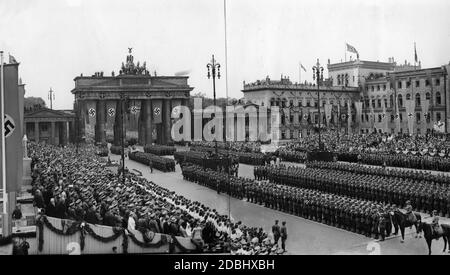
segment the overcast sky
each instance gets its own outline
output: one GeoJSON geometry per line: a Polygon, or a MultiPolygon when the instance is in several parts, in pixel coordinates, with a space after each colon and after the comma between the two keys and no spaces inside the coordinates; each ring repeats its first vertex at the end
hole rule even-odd
{"type": "MultiPolygon", "coordinates": [[[[1,0],[0,5],[0,47],[6,54],[11,53],[20,63],[20,76],[26,85],[26,96],[38,96],[46,99],[50,86],[56,93],[55,109],[67,109],[73,107],[73,95],[69,92],[74,86],[73,78],[81,74],[90,75],[99,70],[109,76],[113,70],[117,73],[126,57],[128,47],[133,47],[134,61],[146,61],[151,73],[156,70],[158,75],[171,75],[183,71],[189,71],[189,84],[195,88],[193,92],[202,92],[212,97],[212,82],[206,78],[206,66],[213,53],[222,66],[222,78],[217,83],[217,93],[219,97],[225,97],[225,34],[223,10],[223,0],[55,0],[1,0]]],[[[359,1],[353,0],[339,1],[333,0],[311,1],[289,0],[227,0],[228,74],[229,96],[241,98],[242,81],[251,82],[269,76],[273,79],[279,79],[281,74],[289,76],[293,82],[298,81],[300,60],[307,69],[307,73],[302,72],[302,81],[312,79],[311,67],[318,57],[325,67],[328,57],[333,64],[344,59],[346,41],[360,52],[360,60],[386,61],[392,56],[401,64],[406,59],[413,63],[415,40],[419,57],[423,67],[439,66],[450,62],[450,0],[411,1],[401,0],[359,1]]]]}

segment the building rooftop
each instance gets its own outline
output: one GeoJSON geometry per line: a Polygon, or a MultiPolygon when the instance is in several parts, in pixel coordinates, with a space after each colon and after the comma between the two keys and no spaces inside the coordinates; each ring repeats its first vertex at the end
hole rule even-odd
{"type": "MultiPolygon", "coordinates": [[[[269,89],[274,90],[283,90],[316,91],[318,87],[314,84],[306,82],[302,83],[292,83],[287,76],[283,78],[282,76],[280,80],[272,80],[267,76],[265,80],[258,80],[251,83],[247,83],[243,82],[243,88],[242,92],[249,92],[269,89]]],[[[327,85],[328,81],[324,79],[324,85],[319,86],[320,91],[331,91],[354,92],[358,92],[360,88],[354,87],[332,86],[327,85]]]]}

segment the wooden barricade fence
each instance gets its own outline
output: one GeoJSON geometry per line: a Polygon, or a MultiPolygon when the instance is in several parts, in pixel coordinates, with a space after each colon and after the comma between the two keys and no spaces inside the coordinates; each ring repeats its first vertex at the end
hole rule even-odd
{"type": "Polygon", "coordinates": [[[142,235],[139,231],[134,231],[132,235],[122,229],[117,229],[107,226],[88,224],[48,217],[43,216],[38,218],[36,230],[37,229],[36,240],[38,244],[37,254],[72,254],[70,255],[82,254],[142,253],[144,254],[157,253],[180,253],[199,252],[196,245],[190,238],[178,237],[172,237],[168,235],[156,233],[151,234],[151,241],[146,243],[144,241],[142,235]]]}

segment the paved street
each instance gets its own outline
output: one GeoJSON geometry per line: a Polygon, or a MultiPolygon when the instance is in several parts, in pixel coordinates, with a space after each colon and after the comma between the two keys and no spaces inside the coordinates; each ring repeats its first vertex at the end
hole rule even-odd
{"type": "MultiPolygon", "coordinates": [[[[287,246],[288,254],[370,254],[375,241],[364,236],[308,220],[241,200],[231,198],[223,194],[219,195],[214,190],[183,180],[179,166],[176,167],[176,173],[163,173],[155,169],[151,175],[148,166],[126,159],[126,166],[130,169],[136,169],[142,172],[144,177],[152,181],[192,200],[196,200],[208,206],[216,209],[223,214],[231,213],[231,217],[236,221],[241,221],[245,224],[250,226],[263,227],[266,232],[270,230],[274,220],[286,221],[288,228],[288,237],[287,246]]],[[[401,244],[398,236],[380,243],[380,254],[426,254],[428,250],[424,239],[415,239],[413,235],[407,234],[405,243],[401,244]]],[[[239,175],[253,178],[253,166],[240,164],[239,175]]],[[[433,242],[433,254],[442,254],[443,241],[433,242]]],[[[119,160],[119,156],[111,154],[111,160],[119,160]]]]}

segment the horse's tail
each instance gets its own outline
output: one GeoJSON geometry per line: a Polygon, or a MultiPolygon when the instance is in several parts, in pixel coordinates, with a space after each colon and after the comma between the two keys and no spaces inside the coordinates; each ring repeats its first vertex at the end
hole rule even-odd
{"type": "Polygon", "coordinates": [[[431,225],[428,224],[424,222],[420,222],[420,226],[424,233],[425,240],[426,238],[427,240],[432,238],[432,234],[431,225]]]}
{"type": "Polygon", "coordinates": [[[392,216],[392,223],[395,225],[400,225],[402,220],[402,218],[401,213],[400,213],[396,211],[395,210],[392,216]]]}

